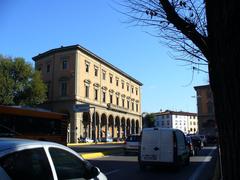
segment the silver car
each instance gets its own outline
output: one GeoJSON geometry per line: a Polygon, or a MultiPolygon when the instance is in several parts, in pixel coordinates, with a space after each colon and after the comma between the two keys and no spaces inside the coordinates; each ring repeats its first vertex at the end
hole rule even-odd
{"type": "Polygon", "coordinates": [[[107,180],[106,176],[96,167],[95,167],[87,161],[85,160],[74,151],[67,147],[56,143],[41,141],[20,139],[8,138],[0,138],[0,174],[1,180],[7,180],[11,179],[16,180],[41,180],[47,180],[80,179],[92,179],[107,180]]]}
{"type": "Polygon", "coordinates": [[[139,136],[141,135],[135,134],[131,134],[133,135],[129,135],[126,140],[125,143],[124,152],[127,156],[128,153],[138,153],[139,148],[140,144],[141,137],[139,136]]]}

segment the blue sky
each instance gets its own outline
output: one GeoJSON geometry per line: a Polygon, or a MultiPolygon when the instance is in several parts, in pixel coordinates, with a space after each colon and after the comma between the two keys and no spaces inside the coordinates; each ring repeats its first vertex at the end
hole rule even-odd
{"type": "Polygon", "coordinates": [[[196,112],[196,102],[194,86],[202,85],[208,83],[208,78],[207,74],[200,72],[195,72],[194,77],[192,82],[192,71],[190,66],[186,66],[184,62],[177,61],[171,58],[170,53],[175,54],[171,50],[161,44],[159,39],[148,34],[145,32],[151,30],[143,27],[137,27],[127,23],[127,17],[113,9],[112,6],[119,7],[111,0],[89,0],[85,1],[81,0],[43,0],[39,1],[29,0],[0,0],[0,20],[1,24],[0,33],[0,54],[14,57],[18,56],[23,57],[33,64],[32,57],[47,50],[63,46],[78,44],[88,49],[109,62],[140,81],[144,84],[142,88],[142,112],[155,112],[166,109],[196,112]]]}

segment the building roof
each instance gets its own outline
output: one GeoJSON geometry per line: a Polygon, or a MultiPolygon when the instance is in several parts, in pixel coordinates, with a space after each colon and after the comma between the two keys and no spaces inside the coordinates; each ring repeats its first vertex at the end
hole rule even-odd
{"type": "Polygon", "coordinates": [[[126,73],[121,70],[115,66],[95,54],[87,49],[83,47],[78,44],[74,45],[64,47],[62,46],[59,48],[52,49],[43,53],[37,55],[32,58],[35,62],[36,61],[40,59],[45,57],[54,53],[62,52],[72,50],[78,50],[94,58],[100,62],[113,69],[122,75],[128,78],[134,82],[141,86],[143,85],[142,83],[126,73]]]}
{"type": "Polygon", "coordinates": [[[189,112],[179,111],[175,111],[167,110],[163,112],[152,113],[157,116],[166,115],[176,115],[191,116],[195,116],[198,114],[196,113],[189,112]]]}
{"type": "Polygon", "coordinates": [[[210,85],[209,84],[207,85],[195,86],[194,89],[196,90],[201,89],[205,89],[210,88],[210,85]]]}

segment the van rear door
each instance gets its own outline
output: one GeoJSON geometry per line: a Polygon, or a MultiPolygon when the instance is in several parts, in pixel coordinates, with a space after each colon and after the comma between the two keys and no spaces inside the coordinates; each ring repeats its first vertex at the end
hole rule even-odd
{"type": "Polygon", "coordinates": [[[160,146],[159,152],[160,152],[158,161],[159,160],[161,162],[165,162],[170,163],[174,161],[174,156],[173,139],[173,131],[169,129],[163,129],[159,131],[159,142],[160,146]]]}
{"type": "Polygon", "coordinates": [[[160,144],[159,137],[159,130],[157,129],[152,128],[150,129],[144,129],[142,133],[141,148],[141,160],[144,161],[158,161],[159,159],[159,142],[160,144]]]}

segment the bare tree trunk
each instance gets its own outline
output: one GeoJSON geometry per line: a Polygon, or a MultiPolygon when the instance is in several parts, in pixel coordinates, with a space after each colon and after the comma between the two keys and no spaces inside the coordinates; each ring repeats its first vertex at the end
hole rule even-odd
{"type": "Polygon", "coordinates": [[[210,82],[214,98],[215,112],[217,122],[219,131],[219,140],[221,148],[222,158],[223,179],[230,180],[239,179],[240,175],[240,120],[239,116],[240,110],[240,50],[239,46],[240,40],[240,11],[238,1],[228,0],[230,1],[220,0],[206,0],[206,5],[208,25],[209,41],[208,41],[210,57],[209,58],[209,70],[210,82]]]}

